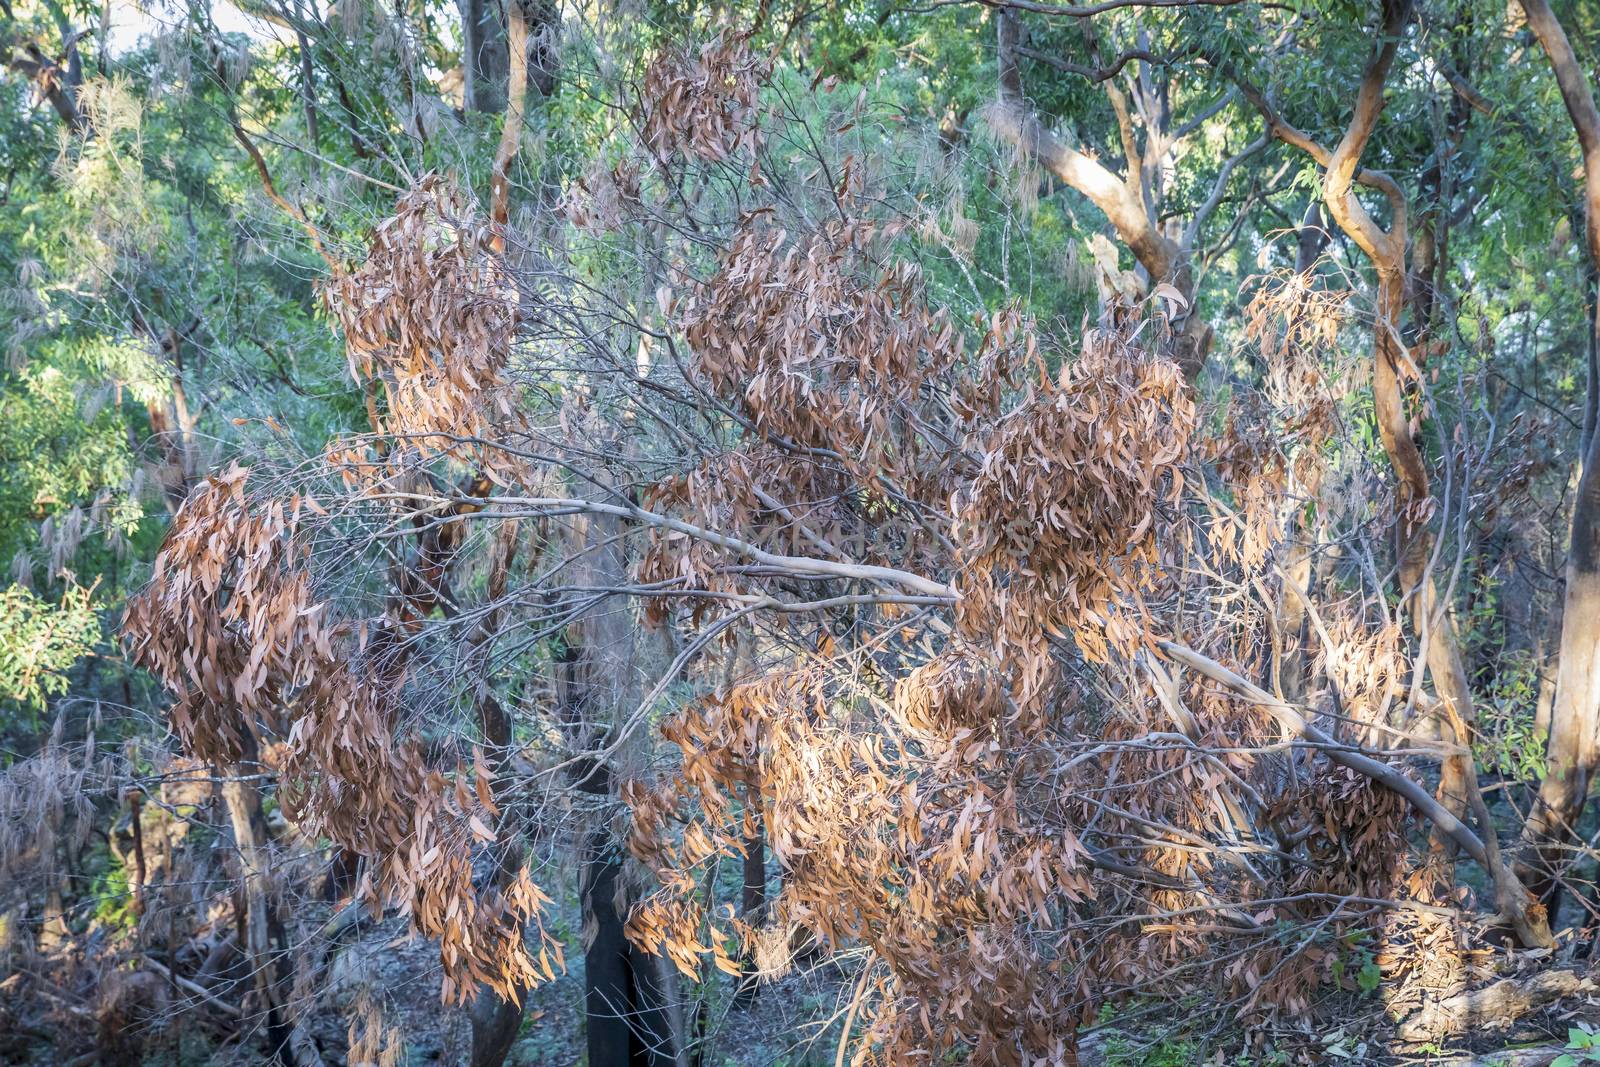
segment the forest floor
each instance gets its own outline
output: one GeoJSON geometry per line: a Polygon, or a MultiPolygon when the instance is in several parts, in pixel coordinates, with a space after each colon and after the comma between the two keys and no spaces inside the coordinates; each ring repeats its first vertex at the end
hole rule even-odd
{"type": "MultiPolygon", "coordinates": [[[[402,922],[391,921],[368,930],[359,941],[342,950],[330,979],[329,1008],[319,1014],[312,1031],[324,1049],[343,1048],[349,1014],[363,992],[377,1008],[377,1015],[404,1044],[406,1065],[466,1064],[470,1047],[470,1029],[464,1011],[440,1008],[440,966],[435,945],[423,939],[406,939],[402,922]]],[[[848,995],[840,969],[824,964],[763,986],[752,1006],[735,1007],[731,980],[720,980],[705,1015],[708,1038],[701,1062],[705,1067],[826,1067],[833,1064],[844,1000],[848,995]]],[[[575,1067],[586,1065],[583,956],[575,938],[564,938],[569,947],[566,969],[528,993],[523,1023],[507,1061],[508,1067],[575,1067]]],[[[550,918],[556,929],[575,929],[579,919],[575,901],[568,901],[550,918]]],[[[247,1059],[212,1059],[210,1067],[242,1066],[247,1059]]]]}
{"type": "MultiPolygon", "coordinates": [[[[1575,958],[1556,963],[1536,953],[1510,952],[1474,978],[1464,1003],[1438,1002],[1424,1006],[1436,1015],[1454,1013],[1453,1029],[1436,1040],[1417,1039],[1418,1012],[1397,1023],[1391,1016],[1399,991],[1384,981],[1324,998],[1295,1026],[1242,1028],[1197,1004],[1193,1013],[1173,1012],[1171,1003],[1108,1010],[1085,1036],[1079,1058],[1084,1067],[1287,1067],[1292,1064],[1433,1065],[1437,1067],[1566,1067],[1600,1062],[1600,968],[1575,958]]],[[[330,1067],[343,1067],[352,1018],[377,1026],[396,1054],[384,1067],[456,1067],[468,1063],[471,1034],[465,1011],[441,1004],[438,946],[407,935],[403,919],[366,925],[333,956],[310,1028],[330,1067]]],[[[827,962],[799,968],[761,989],[753,1005],[735,1006],[732,980],[715,971],[703,1019],[700,1067],[832,1067],[853,982],[846,968],[827,962]]],[[[547,919],[551,933],[568,947],[567,968],[529,993],[523,1023],[507,1062],[512,1067],[596,1067],[585,1056],[584,975],[576,893],[562,886],[547,919]]],[[[97,1025],[86,965],[41,958],[0,985],[0,1019],[9,997],[46,986],[57,1011],[32,1034],[0,1034],[0,1063],[39,1067],[94,1062],[90,1047],[97,1025]]],[[[237,1025],[195,1026],[187,1013],[176,1026],[159,1019],[141,1038],[143,1059],[101,1061],[168,1067],[257,1067],[260,1043],[239,1040],[237,1025]]],[[[320,912],[307,918],[308,929],[327,919],[320,912]]]]}

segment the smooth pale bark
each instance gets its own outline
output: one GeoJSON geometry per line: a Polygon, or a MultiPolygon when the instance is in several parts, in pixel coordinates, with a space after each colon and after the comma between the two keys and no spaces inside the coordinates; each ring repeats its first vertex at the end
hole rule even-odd
{"type": "MultiPolygon", "coordinates": [[[[1600,391],[1593,354],[1600,348],[1600,314],[1591,314],[1591,358],[1579,471],[1565,571],[1566,585],[1557,673],[1546,756],[1547,769],[1536,804],[1524,828],[1521,861],[1529,881],[1548,896],[1554,888],[1576,823],[1582,814],[1600,753],[1600,624],[1600,452],[1600,435],[1593,432],[1600,391]]],[[[1600,116],[1588,81],[1566,35],[1545,0],[1520,0],[1529,26],[1548,57],[1582,149],[1585,178],[1584,202],[1590,270],[1600,272],[1600,116]]]]}
{"type": "Polygon", "coordinates": [[[509,31],[510,67],[502,133],[494,160],[491,184],[491,220],[494,230],[491,240],[491,249],[499,255],[505,253],[509,211],[509,165],[517,154],[525,118],[525,104],[528,76],[529,25],[521,4],[511,0],[509,15],[509,31]]]}
{"type": "Polygon", "coordinates": [[[515,94],[508,91],[508,80],[513,68],[518,45],[513,38],[518,20],[522,22],[533,52],[527,74],[528,84],[543,96],[548,96],[554,89],[557,79],[557,61],[553,37],[560,17],[555,5],[544,0],[458,0],[463,40],[463,95],[465,109],[488,113],[502,112],[515,94]]]}
{"type": "Polygon", "coordinates": [[[1195,279],[1187,248],[1163,232],[1146,204],[1139,155],[1127,117],[1119,109],[1119,129],[1129,162],[1128,174],[1121,178],[1093,159],[1062,141],[1044,127],[1025,100],[1018,64],[1021,30],[1016,14],[1001,9],[996,16],[999,69],[999,100],[989,113],[989,123],[996,135],[1036,161],[1062,182],[1087,197],[1105,216],[1153,284],[1169,282],[1188,303],[1183,316],[1175,324],[1172,356],[1191,380],[1202,370],[1214,335],[1213,327],[1194,311],[1195,279]]]}
{"type": "Polygon", "coordinates": [[[1244,93],[1263,112],[1272,135],[1307,152],[1325,167],[1323,201],[1332,219],[1370,259],[1377,273],[1377,301],[1374,345],[1374,404],[1380,437],[1398,482],[1397,548],[1402,600],[1423,647],[1424,660],[1441,702],[1441,736],[1454,735],[1458,754],[1446,758],[1441,770],[1440,799],[1457,818],[1466,814],[1475,774],[1467,744],[1476,713],[1452,614],[1436,590],[1430,566],[1436,544],[1425,513],[1431,494],[1426,466],[1411,429],[1405,399],[1410,357],[1402,341],[1401,322],[1405,305],[1408,204],[1404,192],[1389,176],[1360,167],[1360,160],[1383,110],[1383,94],[1399,40],[1411,18],[1412,0],[1384,0],[1379,40],[1363,72],[1351,118],[1338,145],[1330,152],[1282,119],[1261,92],[1241,83],[1244,93]],[[1389,203],[1391,221],[1387,231],[1375,221],[1354,192],[1357,183],[1381,192],[1389,203]]]}

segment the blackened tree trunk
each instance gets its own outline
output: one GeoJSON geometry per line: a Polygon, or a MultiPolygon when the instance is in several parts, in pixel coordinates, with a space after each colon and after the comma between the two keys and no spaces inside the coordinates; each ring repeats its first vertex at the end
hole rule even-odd
{"type": "Polygon", "coordinates": [[[582,894],[586,936],[586,1006],[589,1063],[637,1067],[675,1067],[673,1031],[654,960],[627,941],[624,933],[625,915],[618,907],[618,884],[622,869],[619,845],[607,828],[590,834],[583,867],[582,894]]]}
{"type": "MultiPolygon", "coordinates": [[[[603,599],[589,606],[565,629],[563,646],[553,666],[557,702],[566,739],[574,752],[589,754],[571,764],[571,787],[592,800],[593,820],[583,837],[581,888],[585,941],[588,1063],[626,1067],[675,1067],[675,1042],[664,989],[655,959],[629,944],[624,932],[629,897],[624,879],[624,847],[611,828],[611,813],[616,809],[618,781],[612,763],[622,754],[606,751],[620,718],[632,713],[637,699],[637,630],[631,611],[603,599]]],[[[569,574],[583,588],[616,588],[626,584],[625,535],[620,519],[587,515],[570,523],[569,574]]]]}
{"type": "MultiPolygon", "coordinates": [[[[742,863],[743,879],[741,902],[741,915],[744,922],[753,928],[762,922],[766,908],[766,853],[765,838],[758,822],[755,833],[746,837],[744,844],[745,852],[742,863]]],[[[759,986],[754,959],[748,953],[741,961],[740,985],[735,999],[736,1006],[746,1008],[754,1004],[759,986]]]]}
{"type": "Polygon", "coordinates": [[[469,110],[490,113],[503,112],[508,102],[507,88],[511,66],[511,49],[507,3],[519,4],[519,11],[526,20],[530,50],[527,83],[543,97],[549,96],[556,84],[558,67],[555,34],[559,17],[555,5],[547,0],[458,0],[463,32],[463,105],[469,110]]]}
{"type": "Polygon", "coordinates": [[[503,111],[506,104],[506,88],[509,69],[509,53],[506,14],[501,0],[458,0],[461,18],[463,41],[464,104],[467,109],[490,113],[503,111]]]}

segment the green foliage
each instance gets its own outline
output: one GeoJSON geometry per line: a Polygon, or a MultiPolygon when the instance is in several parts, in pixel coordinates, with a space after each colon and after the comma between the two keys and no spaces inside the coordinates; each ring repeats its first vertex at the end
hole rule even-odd
{"type": "Polygon", "coordinates": [[[1541,683],[1539,662],[1528,649],[1507,649],[1503,581],[1487,572],[1479,577],[1465,610],[1459,613],[1461,638],[1467,653],[1486,663],[1475,682],[1482,697],[1477,707],[1478,722],[1473,741],[1474,754],[1481,769],[1519,782],[1536,783],[1544,776],[1545,736],[1535,723],[1541,683]]]}
{"type": "Polygon", "coordinates": [[[1579,1022],[1576,1026],[1569,1028],[1566,1052],[1552,1061],[1551,1067],[1575,1067],[1584,1062],[1600,1062],[1600,1030],[1588,1022],[1579,1022]]]}
{"type": "Polygon", "coordinates": [[[15,703],[32,710],[42,709],[48,696],[66,692],[69,682],[67,672],[79,659],[91,651],[99,636],[99,616],[91,602],[91,589],[71,586],[57,605],[41,599],[22,586],[14,585],[0,592],[0,701],[15,703]]]}
{"type": "Polygon", "coordinates": [[[1540,682],[1537,663],[1530,654],[1523,652],[1504,657],[1479,713],[1479,729],[1474,738],[1474,753],[1481,768],[1516,781],[1534,783],[1545,777],[1545,732],[1535,724],[1540,682]]]}
{"type": "Polygon", "coordinates": [[[97,345],[87,350],[62,351],[67,345],[43,348],[40,359],[25,367],[6,383],[0,401],[0,550],[9,556],[35,542],[36,524],[43,519],[100,501],[111,507],[110,526],[126,533],[141,518],[140,504],[117,493],[126,486],[133,470],[123,409],[115,402],[116,385],[104,382],[88,357],[97,360],[120,349],[97,345]]]}
{"type": "Polygon", "coordinates": [[[1348,988],[1348,981],[1353,981],[1355,988],[1365,995],[1372,995],[1382,983],[1382,973],[1368,944],[1371,935],[1366,931],[1358,930],[1346,934],[1337,939],[1337,952],[1330,965],[1335,987],[1348,988]]]}
{"type": "Polygon", "coordinates": [[[133,899],[126,869],[122,864],[111,864],[95,882],[92,892],[95,902],[94,919],[97,924],[122,932],[130,932],[137,924],[137,916],[133,910],[133,899]]]}
{"type": "Polygon", "coordinates": [[[1153,1044],[1134,1040],[1120,1034],[1108,1037],[1105,1047],[1105,1061],[1108,1067],[1187,1067],[1200,1062],[1201,1046],[1192,1040],[1172,1038],[1162,1040],[1153,1044]]]}

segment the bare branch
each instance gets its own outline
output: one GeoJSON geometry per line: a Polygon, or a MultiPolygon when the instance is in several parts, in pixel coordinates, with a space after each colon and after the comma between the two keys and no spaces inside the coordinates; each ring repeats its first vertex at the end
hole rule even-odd
{"type": "Polygon", "coordinates": [[[836,577],[876,582],[899,586],[951,604],[961,597],[955,587],[895,568],[770,553],[746,541],[631,505],[610,504],[577,498],[553,497],[448,497],[407,493],[375,494],[367,499],[405,500],[429,508],[441,505],[492,505],[499,509],[494,515],[503,517],[510,508],[529,508],[540,514],[554,512],[606,515],[630,520],[645,525],[673,531],[717,546],[761,564],[794,574],[836,577]]]}
{"type": "Polygon", "coordinates": [[[1205,222],[1220,204],[1233,173],[1240,163],[1264,149],[1268,143],[1268,137],[1264,135],[1227,160],[1221,166],[1208,198],[1195,212],[1182,238],[1182,246],[1186,249],[1192,248],[1195,240],[1205,222]]]}
{"type": "Polygon", "coordinates": [[[1018,55],[1043,63],[1061,72],[1082,77],[1095,84],[1114,78],[1131,61],[1138,60],[1157,66],[1169,65],[1189,53],[1182,52],[1167,56],[1158,55],[1142,48],[1127,50],[1106,65],[1098,67],[1075,63],[1051,54],[1041,52],[1020,44],[1015,50],[1018,55]]]}

